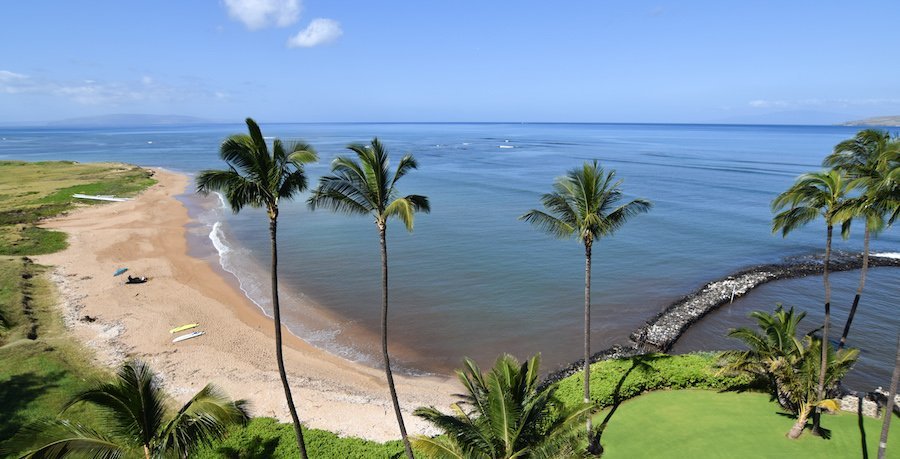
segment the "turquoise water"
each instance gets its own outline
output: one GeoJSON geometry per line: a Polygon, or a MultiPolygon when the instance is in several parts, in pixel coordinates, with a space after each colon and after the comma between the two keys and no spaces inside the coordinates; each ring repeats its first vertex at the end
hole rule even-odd
{"type": "MultiPolygon", "coordinates": [[[[654,210],[631,220],[613,237],[594,246],[594,349],[624,341],[631,331],[673,301],[711,280],[753,264],[777,262],[786,256],[819,252],[824,245],[824,228],[819,221],[785,239],[771,234],[769,202],[801,173],[818,169],[821,159],[838,142],[852,136],[857,129],[845,127],[544,124],[262,124],[266,136],[304,139],[318,148],[322,161],[308,169],[313,179],[327,172],[329,162],[351,142],[366,142],[377,134],[396,156],[412,151],[421,167],[401,180],[401,192],[428,195],[433,213],[417,216],[415,232],[409,235],[397,221],[388,226],[391,273],[391,339],[399,364],[409,371],[447,372],[468,355],[486,363],[503,351],[522,356],[541,351],[548,369],[580,357],[584,251],[577,242],[553,240],[516,218],[537,205],[540,194],[549,190],[554,178],[589,159],[617,170],[628,198],[641,197],[654,201],[654,210]]],[[[352,359],[377,365],[376,341],[380,310],[380,263],[377,234],[370,218],[307,211],[302,198],[282,208],[280,231],[281,281],[286,290],[286,319],[295,333],[315,344],[352,359]]],[[[0,159],[104,161],[122,161],[191,173],[224,166],[217,158],[218,143],[228,134],[246,131],[242,124],[136,129],[0,129],[0,159]]],[[[268,238],[266,215],[252,209],[235,216],[221,209],[217,199],[183,196],[199,223],[192,225],[193,250],[235,274],[249,296],[266,309],[268,238]]],[[[858,384],[887,385],[898,326],[896,311],[900,269],[873,269],[854,330],[864,353],[856,375],[858,384]]],[[[814,311],[821,309],[820,277],[772,283],[697,325],[684,348],[719,348],[734,345],[721,337],[724,329],[742,323],[748,309],[772,309],[778,301],[814,311]]],[[[835,295],[835,320],[842,325],[845,315],[838,305],[851,302],[857,273],[847,273],[835,295]]],[[[874,252],[900,252],[900,234],[893,228],[871,243],[874,252]]],[[[837,250],[860,250],[861,230],[847,241],[835,241],[837,250]]]]}

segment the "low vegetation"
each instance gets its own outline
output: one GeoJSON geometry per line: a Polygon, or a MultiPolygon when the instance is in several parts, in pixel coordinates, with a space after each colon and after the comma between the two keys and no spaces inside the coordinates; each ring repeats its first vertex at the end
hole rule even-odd
{"type": "MultiPolygon", "coordinates": [[[[55,297],[52,286],[43,274],[46,268],[17,258],[0,258],[0,314],[5,317],[7,327],[0,330],[0,379],[0,440],[0,449],[21,426],[43,419],[55,417],[72,395],[88,388],[92,382],[109,377],[106,371],[91,364],[89,356],[80,344],[66,333],[61,318],[54,308],[55,297]],[[24,297],[28,298],[29,313],[24,307],[24,297]]],[[[69,410],[69,417],[97,428],[97,411],[90,406],[76,406],[69,410]]]]}
{"type": "Polygon", "coordinates": [[[0,161],[0,255],[36,255],[56,252],[66,247],[65,234],[37,227],[38,221],[64,213],[79,205],[92,205],[99,201],[77,200],[71,196],[76,193],[98,195],[131,196],[155,183],[151,171],[133,166],[121,164],[100,163],[84,164],[68,161],[38,162],[0,161]]]}
{"type": "Polygon", "coordinates": [[[173,404],[159,386],[158,379],[148,366],[138,361],[132,361],[123,365],[111,381],[99,383],[73,396],[64,406],[62,416],[70,408],[84,404],[95,407],[101,414],[103,424],[97,429],[69,419],[48,419],[30,423],[22,427],[9,442],[7,448],[28,458],[52,458],[74,456],[105,458],[132,457],[188,457],[199,447],[223,436],[230,425],[245,423],[248,418],[244,400],[232,401],[213,385],[207,385],[193,396],[185,405],[176,410],[169,408],[173,404]]]}
{"type": "MultiPolygon", "coordinates": [[[[717,366],[720,358],[718,353],[707,352],[679,355],[655,354],[597,362],[591,365],[591,401],[598,407],[608,407],[650,391],[665,389],[679,389],[692,388],[722,390],[740,390],[764,387],[761,382],[748,375],[722,375],[717,366]]],[[[558,383],[557,397],[567,406],[573,406],[582,403],[583,374],[578,373],[558,383]]]]}
{"type": "MultiPolygon", "coordinates": [[[[234,428],[226,439],[214,445],[203,447],[192,456],[199,459],[247,459],[296,458],[300,454],[296,440],[293,425],[289,423],[280,423],[272,418],[261,417],[252,419],[246,426],[234,428]]],[[[351,437],[342,438],[331,432],[322,430],[305,428],[304,433],[305,446],[310,457],[328,459],[362,458],[387,459],[398,457],[404,455],[404,446],[400,440],[381,443],[351,437]]]]}

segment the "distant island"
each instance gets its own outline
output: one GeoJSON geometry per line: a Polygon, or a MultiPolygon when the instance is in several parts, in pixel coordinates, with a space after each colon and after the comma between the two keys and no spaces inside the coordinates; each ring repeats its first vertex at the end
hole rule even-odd
{"type": "Polygon", "coordinates": [[[881,126],[900,127],[900,116],[880,116],[878,117],[872,117],[860,120],[844,122],[840,125],[847,126],[881,126]]]}
{"type": "Polygon", "coordinates": [[[64,127],[121,127],[144,126],[162,126],[181,125],[204,124],[211,123],[211,120],[196,117],[179,115],[160,115],[138,114],[112,114],[107,115],[73,118],[56,121],[48,122],[47,126],[64,127]]]}

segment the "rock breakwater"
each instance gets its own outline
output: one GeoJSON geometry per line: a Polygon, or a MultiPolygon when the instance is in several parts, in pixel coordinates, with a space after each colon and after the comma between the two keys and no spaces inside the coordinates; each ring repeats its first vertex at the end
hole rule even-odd
{"type": "MultiPolygon", "coordinates": [[[[771,281],[817,275],[824,273],[824,255],[807,255],[787,258],[781,263],[761,265],[743,269],[728,276],[708,283],[670,305],[642,326],[630,334],[628,343],[615,345],[592,355],[591,362],[626,357],[653,352],[668,352],[686,330],[709,313],[730,302],[747,294],[754,288],[771,281]]],[[[845,271],[862,268],[862,253],[835,252],[832,256],[829,266],[831,272],[845,271]]],[[[548,375],[541,386],[552,384],[583,369],[584,359],[580,359],[548,375]]],[[[869,267],[900,267],[900,258],[892,255],[869,255],[869,267]]]]}

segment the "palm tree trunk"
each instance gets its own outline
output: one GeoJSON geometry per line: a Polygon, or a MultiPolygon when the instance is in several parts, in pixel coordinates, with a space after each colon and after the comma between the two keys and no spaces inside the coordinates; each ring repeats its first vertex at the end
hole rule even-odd
{"type": "Polygon", "coordinates": [[[145,459],[151,459],[151,456],[149,446],[145,444],[144,446],[143,444],[143,449],[145,457],[145,459]]]}
{"type": "Polygon", "coordinates": [[[277,282],[277,243],[276,239],[277,227],[277,220],[271,217],[270,222],[271,252],[271,273],[273,316],[275,328],[276,354],[278,369],[284,390],[288,407],[292,420],[301,457],[307,459],[307,453],[303,437],[301,425],[293,400],[284,365],[282,347],[282,338],[279,300],[277,282]]]}
{"type": "Polygon", "coordinates": [[[898,345],[894,371],[893,372],[888,395],[888,400],[885,409],[885,417],[883,423],[878,452],[878,459],[884,459],[886,450],[890,423],[893,413],[894,401],[897,393],[898,379],[900,379],[900,335],[898,335],[898,345]]]}
{"type": "Polygon", "coordinates": [[[390,362],[388,350],[387,330],[388,318],[388,271],[386,237],[386,224],[379,222],[378,225],[381,247],[382,269],[382,349],[386,376],[393,406],[400,430],[406,454],[409,459],[415,459],[408,438],[401,412],[394,382],[390,366],[390,362]]]}
{"type": "MultiPolygon", "coordinates": [[[[829,224],[827,228],[826,250],[825,255],[823,271],[823,281],[825,289],[824,317],[824,321],[822,333],[821,357],[819,377],[817,392],[817,401],[823,401],[825,394],[825,379],[827,368],[827,358],[829,343],[828,336],[830,321],[830,306],[831,288],[829,278],[829,272],[833,229],[833,225],[829,224]]],[[[821,435],[820,427],[821,409],[817,404],[814,412],[812,433],[815,435],[821,435]]]]}
{"type": "MultiPolygon", "coordinates": [[[[591,291],[591,265],[592,241],[585,241],[585,281],[584,304],[584,403],[590,403],[590,332],[591,328],[590,319],[591,291]]],[[[591,417],[588,416],[586,422],[587,433],[590,439],[592,427],[591,417]]]]}
{"type": "Polygon", "coordinates": [[[870,228],[867,221],[865,228],[864,239],[863,258],[859,285],[855,296],[846,322],[843,331],[838,347],[838,351],[844,348],[846,343],[850,328],[858,306],[865,283],[867,272],[869,257],[870,228]]]}
{"type": "Polygon", "coordinates": [[[788,433],[788,437],[791,439],[797,439],[801,435],[806,424],[809,415],[811,410],[811,406],[809,404],[805,404],[798,413],[798,418],[797,420],[788,433]]]}

